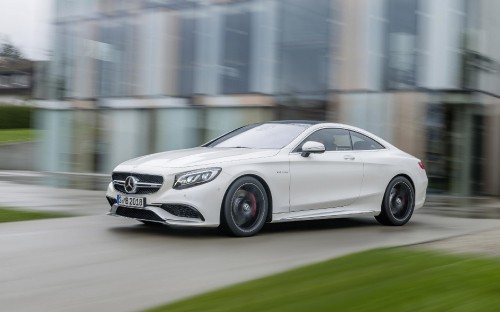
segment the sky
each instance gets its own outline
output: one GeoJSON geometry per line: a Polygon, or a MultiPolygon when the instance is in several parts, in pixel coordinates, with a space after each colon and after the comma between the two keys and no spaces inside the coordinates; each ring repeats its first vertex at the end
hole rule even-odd
{"type": "Polygon", "coordinates": [[[50,33],[50,23],[52,12],[51,13],[52,0],[0,0],[0,42],[4,42],[7,38],[13,44],[18,47],[26,58],[36,60],[47,60],[49,57],[49,52],[51,44],[50,33]]]}

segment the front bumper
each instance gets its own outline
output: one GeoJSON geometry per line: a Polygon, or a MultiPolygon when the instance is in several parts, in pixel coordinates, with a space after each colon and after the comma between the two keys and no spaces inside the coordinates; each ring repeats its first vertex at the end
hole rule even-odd
{"type": "Polygon", "coordinates": [[[143,195],[125,194],[119,192],[114,188],[112,183],[109,184],[106,195],[111,207],[107,215],[125,217],[143,221],[148,221],[172,225],[192,226],[201,227],[217,227],[220,223],[220,211],[225,191],[230,183],[229,175],[222,173],[215,180],[208,183],[180,190],[172,189],[172,182],[167,176],[165,183],[156,193],[143,195]],[[119,206],[116,202],[117,195],[136,196],[146,198],[146,204],[144,208],[130,208],[119,206]],[[179,209],[173,211],[169,209],[171,206],[186,207],[189,213],[179,213],[179,209]],[[199,216],[194,216],[189,210],[193,211],[199,216]]]}
{"type": "Polygon", "coordinates": [[[153,206],[147,206],[143,208],[133,208],[123,207],[116,204],[112,205],[108,214],[113,216],[130,218],[143,221],[147,221],[161,223],[171,225],[179,225],[202,226],[209,226],[202,219],[190,218],[176,216],[168,212],[161,208],[153,206]]]}

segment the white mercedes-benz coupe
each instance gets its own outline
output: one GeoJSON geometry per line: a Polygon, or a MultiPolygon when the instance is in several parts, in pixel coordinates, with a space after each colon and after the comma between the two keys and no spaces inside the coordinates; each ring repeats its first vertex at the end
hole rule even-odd
{"type": "Polygon", "coordinates": [[[106,195],[110,208],[109,215],[132,218],[147,224],[160,223],[170,225],[214,227],[219,226],[233,236],[250,236],[258,233],[266,222],[278,222],[373,215],[383,225],[403,225],[409,221],[415,209],[422,207],[425,200],[428,181],[424,166],[420,160],[400,150],[377,136],[358,128],[342,124],[306,121],[279,121],[246,125],[225,134],[199,147],[153,154],[126,161],[115,168],[106,195]]]}

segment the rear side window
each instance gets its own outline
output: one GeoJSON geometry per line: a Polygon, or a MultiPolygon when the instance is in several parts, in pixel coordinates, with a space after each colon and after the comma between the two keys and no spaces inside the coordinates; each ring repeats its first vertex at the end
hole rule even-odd
{"type": "Polygon", "coordinates": [[[350,131],[351,138],[352,142],[353,150],[373,150],[384,149],[385,147],[379,143],[372,139],[366,136],[356,132],[350,131]]]}

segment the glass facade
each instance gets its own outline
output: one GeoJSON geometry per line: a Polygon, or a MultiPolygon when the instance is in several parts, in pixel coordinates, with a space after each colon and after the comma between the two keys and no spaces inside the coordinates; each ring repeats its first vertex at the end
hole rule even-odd
{"type": "Polygon", "coordinates": [[[414,87],[416,82],[416,69],[418,33],[417,14],[419,0],[386,0],[387,17],[385,47],[386,62],[385,67],[385,87],[388,89],[406,89],[414,87]]]}
{"type": "Polygon", "coordinates": [[[223,42],[221,70],[222,90],[222,94],[248,93],[250,90],[250,71],[252,64],[251,60],[252,20],[252,13],[246,3],[237,3],[235,4],[227,5],[223,17],[223,42]]]}
{"type": "Polygon", "coordinates": [[[196,13],[192,11],[179,14],[179,44],[178,49],[179,53],[178,80],[178,94],[182,96],[188,96],[195,93],[195,81],[197,65],[196,54],[197,49],[198,17],[196,13]]]}
{"type": "Polygon", "coordinates": [[[121,88],[122,80],[119,78],[122,76],[120,71],[123,67],[123,61],[122,54],[125,35],[124,28],[119,23],[114,23],[109,25],[103,25],[99,27],[99,39],[97,43],[92,43],[96,45],[96,53],[95,57],[97,65],[98,76],[98,80],[97,84],[99,97],[106,97],[122,95],[121,88]]]}
{"type": "Polygon", "coordinates": [[[287,0],[279,2],[280,25],[279,52],[278,57],[280,61],[279,65],[278,84],[279,93],[287,94],[294,93],[326,91],[328,76],[330,35],[330,7],[331,1],[327,0],[306,1],[298,0],[287,0]]]}
{"type": "MultiPolygon", "coordinates": [[[[91,1],[84,5],[78,2],[63,0],[57,2],[56,26],[58,35],[56,39],[55,71],[63,70],[70,71],[77,58],[88,57],[82,70],[91,71],[86,73],[87,84],[93,84],[93,88],[88,87],[79,91],[77,98],[140,96],[172,96],[190,97],[194,95],[226,95],[255,93],[278,94],[327,92],[331,39],[331,18],[332,6],[338,1],[324,0],[309,1],[299,0],[265,0],[214,2],[208,1],[152,1],[91,1]],[[92,21],[85,34],[72,34],[71,28],[81,29],[90,17],[92,21]],[[84,55],[74,49],[74,44],[79,44],[84,55]]],[[[59,98],[74,96],[71,92],[73,73],[58,73],[58,90],[59,98]]]]}
{"type": "MultiPolygon", "coordinates": [[[[485,134],[492,133],[486,125],[500,124],[496,117],[473,117],[471,109],[461,109],[462,104],[479,104],[495,100],[445,94],[449,91],[466,93],[459,83],[465,54],[476,50],[477,63],[469,64],[473,71],[465,81],[479,91],[496,97],[499,73],[493,71],[499,58],[497,41],[494,32],[498,23],[492,16],[500,5],[489,1],[475,1],[473,5],[462,0],[205,0],[55,0],[54,49],[50,67],[50,89],[48,99],[62,101],[62,107],[78,107],[83,102],[91,108],[110,110],[92,126],[99,129],[98,157],[104,165],[91,167],[106,172],[117,161],[144,153],[196,145],[243,124],[270,119],[326,119],[352,124],[375,133],[428,162],[432,189],[464,192],[469,176],[478,191],[484,176],[490,176],[479,164],[486,150],[489,159],[494,159],[500,145],[485,134]],[[138,125],[130,149],[119,145],[123,122],[138,125]],[[478,133],[471,153],[460,141],[442,144],[455,134],[478,133]]],[[[78,154],[76,148],[53,145],[59,149],[78,154]]],[[[74,141],[82,139],[86,131],[76,131],[74,141]]],[[[500,186],[500,179],[492,175],[488,179],[500,186]]],[[[47,120],[59,114],[46,113],[47,120]]]]}

